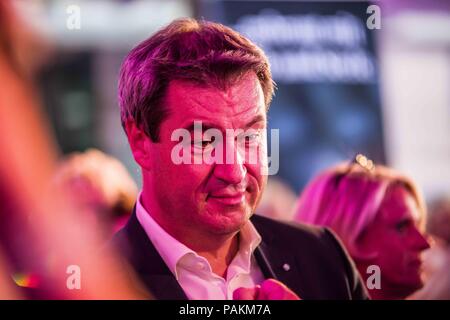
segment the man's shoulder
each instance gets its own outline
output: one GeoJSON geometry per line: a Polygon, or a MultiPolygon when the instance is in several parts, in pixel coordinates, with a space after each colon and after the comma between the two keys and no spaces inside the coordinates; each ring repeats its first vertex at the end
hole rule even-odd
{"type": "Polygon", "coordinates": [[[334,235],[329,229],[322,227],[291,221],[281,221],[262,216],[255,214],[251,220],[254,225],[263,238],[267,238],[267,237],[276,241],[282,241],[287,240],[291,242],[300,241],[316,243],[329,241],[330,235],[334,237],[334,235]]]}
{"type": "MultiPolygon", "coordinates": [[[[295,279],[289,279],[287,274],[285,282],[292,289],[303,298],[314,299],[364,299],[368,297],[355,266],[339,238],[328,228],[309,225],[303,223],[278,221],[265,217],[255,215],[251,221],[262,237],[266,250],[271,257],[283,259],[291,258],[297,268],[295,279]],[[317,286],[321,283],[327,283],[327,286],[317,286]]],[[[285,274],[281,271],[281,275],[285,274]]]]}
{"type": "Polygon", "coordinates": [[[328,228],[290,221],[288,222],[275,220],[266,217],[255,215],[252,219],[253,224],[270,250],[287,252],[300,258],[308,257],[307,261],[314,265],[319,261],[324,262],[328,262],[336,267],[337,263],[343,263],[342,267],[347,270],[348,264],[349,256],[343,244],[336,234],[328,228]]]}

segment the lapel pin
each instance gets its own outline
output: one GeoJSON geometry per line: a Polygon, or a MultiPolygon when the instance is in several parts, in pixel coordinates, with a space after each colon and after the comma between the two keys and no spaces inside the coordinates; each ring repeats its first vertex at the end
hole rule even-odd
{"type": "Polygon", "coordinates": [[[290,265],[286,263],[285,264],[284,263],[282,267],[285,271],[289,271],[290,269],[290,265]]]}

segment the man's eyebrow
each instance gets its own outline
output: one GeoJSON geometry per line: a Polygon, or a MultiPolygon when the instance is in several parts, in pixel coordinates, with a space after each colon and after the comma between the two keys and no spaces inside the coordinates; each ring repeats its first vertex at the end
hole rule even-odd
{"type": "MultiPolygon", "coordinates": [[[[196,121],[198,120],[194,121],[202,124],[201,125],[202,131],[205,131],[212,128],[217,128],[217,126],[212,123],[208,122],[205,122],[200,120],[196,121]]],[[[183,128],[185,129],[189,131],[189,132],[193,132],[195,128],[195,125],[193,121],[192,123],[183,128]]]]}
{"type": "Polygon", "coordinates": [[[246,129],[250,127],[259,122],[265,122],[266,120],[264,116],[260,114],[258,115],[249,122],[245,127],[246,129]]]}
{"type": "MultiPolygon", "coordinates": [[[[205,131],[209,129],[215,128],[216,129],[220,127],[216,125],[214,123],[198,120],[194,121],[197,122],[201,123],[202,131],[205,131]]],[[[259,122],[265,122],[266,120],[264,116],[262,115],[258,115],[254,118],[251,121],[245,125],[245,129],[249,128],[250,127],[259,122]]],[[[184,127],[184,128],[190,132],[194,132],[195,126],[194,122],[193,122],[184,127]]]]}

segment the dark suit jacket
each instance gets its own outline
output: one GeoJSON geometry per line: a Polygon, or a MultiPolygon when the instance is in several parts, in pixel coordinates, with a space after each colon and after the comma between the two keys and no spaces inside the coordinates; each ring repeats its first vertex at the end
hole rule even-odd
{"type": "MultiPolygon", "coordinates": [[[[279,222],[263,217],[255,215],[250,219],[262,238],[262,242],[255,251],[255,257],[261,270],[266,278],[275,278],[285,284],[303,299],[368,299],[365,288],[353,263],[334,234],[327,229],[297,224],[290,224],[279,222]]],[[[162,259],[138,221],[134,212],[126,226],[114,236],[111,245],[119,251],[129,266],[134,270],[140,281],[153,295],[157,299],[187,299],[186,295],[174,276],[162,259]]]]}

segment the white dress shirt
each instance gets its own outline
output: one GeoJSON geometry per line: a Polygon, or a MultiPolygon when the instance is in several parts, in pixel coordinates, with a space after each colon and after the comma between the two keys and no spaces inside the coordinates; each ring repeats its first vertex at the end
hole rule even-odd
{"type": "Polygon", "coordinates": [[[261,283],[265,279],[253,255],[254,250],[261,243],[261,238],[251,222],[249,220],[240,231],[240,239],[239,250],[229,266],[227,270],[226,279],[213,273],[212,269],[208,261],[167,233],[151,216],[142,205],[140,199],[139,195],[136,207],[136,212],[137,218],[152,243],[164,261],[175,277],[189,299],[194,300],[231,300],[233,297],[233,291],[240,287],[245,287],[249,288],[261,283]]]}

